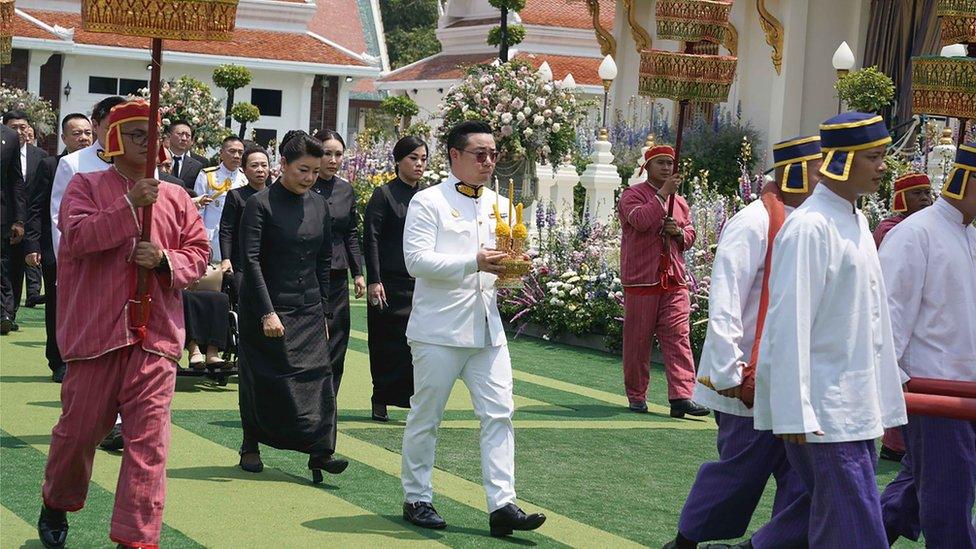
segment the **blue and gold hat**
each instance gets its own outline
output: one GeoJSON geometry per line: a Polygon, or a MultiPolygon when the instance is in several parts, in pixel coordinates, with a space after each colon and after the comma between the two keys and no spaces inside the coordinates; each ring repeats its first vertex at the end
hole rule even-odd
{"type": "Polygon", "coordinates": [[[856,112],[847,112],[839,115],[828,120],[820,126],[821,145],[825,156],[820,172],[824,176],[837,181],[847,181],[853,161],[854,152],[888,144],[892,140],[882,117],[878,115],[856,112]]]}
{"type": "Polygon", "coordinates": [[[976,143],[970,143],[968,144],[961,144],[957,150],[955,161],[942,189],[941,194],[947,196],[958,199],[962,199],[966,192],[968,183],[976,182],[976,143]]]}
{"type": "Polygon", "coordinates": [[[784,167],[783,176],[779,184],[781,191],[789,193],[809,193],[808,178],[808,161],[822,158],[821,143],[821,136],[807,136],[780,142],[773,146],[774,168],[784,167]]]}

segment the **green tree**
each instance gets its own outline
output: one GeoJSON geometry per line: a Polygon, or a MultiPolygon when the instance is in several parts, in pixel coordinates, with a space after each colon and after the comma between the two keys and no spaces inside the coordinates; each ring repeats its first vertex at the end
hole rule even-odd
{"type": "Polygon", "coordinates": [[[440,51],[440,45],[435,34],[438,16],[437,0],[380,0],[380,8],[384,23],[387,47],[391,68],[398,68],[434,54],[440,51]]]}
{"type": "Polygon", "coordinates": [[[835,84],[838,96],[853,111],[869,113],[879,113],[891,104],[894,99],[895,87],[891,78],[879,71],[877,67],[870,67],[855,71],[839,78],[835,84]]]}
{"type": "Polygon", "coordinates": [[[399,138],[409,126],[411,119],[419,113],[419,106],[414,100],[404,95],[395,95],[388,97],[381,102],[380,109],[391,116],[396,120],[396,134],[399,138]]]}
{"type": "Polygon", "coordinates": [[[500,10],[500,25],[492,29],[489,34],[488,43],[499,47],[499,58],[501,62],[508,62],[509,58],[508,53],[509,47],[519,43],[524,39],[525,33],[525,29],[521,25],[509,26],[508,21],[508,16],[509,12],[520,12],[525,6],[525,0],[489,0],[489,4],[500,10]]]}
{"type": "Polygon", "coordinates": [[[230,112],[234,120],[241,124],[238,134],[239,138],[244,139],[247,124],[255,122],[260,118],[260,111],[258,107],[250,103],[242,102],[233,105],[230,112]]]}
{"type": "Polygon", "coordinates": [[[227,95],[225,117],[225,127],[230,129],[232,115],[231,111],[234,104],[234,96],[235,90],[245,87],[251,82],[252,76],[250,72],[247,68],[231,64],[224,64],[216,67],[212,74],[212,78],[217,86],[227,91],[227,95]]]}

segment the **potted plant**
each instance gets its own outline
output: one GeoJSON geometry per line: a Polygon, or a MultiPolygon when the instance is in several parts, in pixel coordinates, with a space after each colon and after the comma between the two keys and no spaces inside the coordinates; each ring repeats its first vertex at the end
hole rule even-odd
{"type": "Polygon", "coordinates": [[[840,77],[834,85],[839,97],[847,106],[850,110],[869,113],[879,113],[893,102],[895,89],[892,79],[874,67],[868,67],[840,77]]]}

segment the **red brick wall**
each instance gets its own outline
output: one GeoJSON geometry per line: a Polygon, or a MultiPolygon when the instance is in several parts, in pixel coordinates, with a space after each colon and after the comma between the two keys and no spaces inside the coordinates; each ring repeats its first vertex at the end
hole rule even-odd
{"type": "Polygon", "coordinates": [[[338,77],[317,75],[312,84],[309,127],[312,134],[321,129],[334,129],[336,125],[338,94],[338,77]],[[328,87],[322,88],[322,79],[327,79],[328,87]]]}

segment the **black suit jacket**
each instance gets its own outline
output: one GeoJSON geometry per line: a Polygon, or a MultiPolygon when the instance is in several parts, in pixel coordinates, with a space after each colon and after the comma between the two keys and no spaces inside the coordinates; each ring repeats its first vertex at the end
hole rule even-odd
{"type": "Polygon", "coordinates": [[[29,187],[25,242],[25,253],[41,253],[43,263],[48,265],[56,263],[52,240],[52,219],[50,213],[51,198],[53,181],[60,159],[68,153],[64,152],[57,156],[48,156],[41,159],[29,187]]]}
{"type": "Polygon", "coordinates": [[[180,172],[178,177],[182,180],[182,185],[189,190],[193,191],[197,177],[204,165],[196,159],[197,158],[191,154],[184,156],[181,161],[180,172]]]}
{"type": "Polygon", "coordinates": [[[202,165],[203,168],[209,167],[213,165],[210,159],[194,152],[190,151],[190,156],[202,165]]]}
{"type": "Polygon", "coordinates": [[[27,171],[24,175],[27,193],[29,194],[37,173],[41,161],[49,156],[44,150],[31,144],[27,144],[27,171]]]}
{"type": "Polygon", "coordinates": [[[333,249],[331,259],[331,270],[342,270],[349,269],[353,277],[362,275],[362,256],[359,244],[359,216],[355,191],[349,182],[335,175],[332,180],[328,181],[318,178],[311,190],[327,199],[332,223],[332,235],[333,249]]]}
{"type": "Polygon", "coordinates": [[[0,227],[2,231],[0,238],[6,240],[10,226],[17,222],[24,223],[26,219],[26,209],[27,197],[25,179],[23,175],[20,160],[20,144],[17,132],[4,125],[0,125],[0,227]]]}

